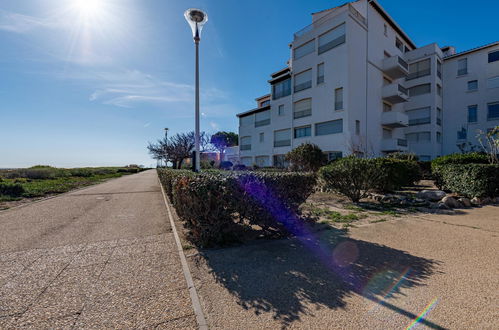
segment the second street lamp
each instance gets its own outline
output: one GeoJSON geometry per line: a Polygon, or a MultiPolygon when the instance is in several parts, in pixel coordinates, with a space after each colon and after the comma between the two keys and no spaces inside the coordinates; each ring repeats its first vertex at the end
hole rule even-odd
{"type": "Polygon", "coordinates": [[[200,127],[199,92],[199,46],[201,31],[208,18],[207,14],[201,10],[192,8],[184,11],[184,16],[191,27],[193,35],[195,46],[195,154],[193,158],[194,164],[195,165],[193,170],[196,172],[200,171],[200,127]]]}

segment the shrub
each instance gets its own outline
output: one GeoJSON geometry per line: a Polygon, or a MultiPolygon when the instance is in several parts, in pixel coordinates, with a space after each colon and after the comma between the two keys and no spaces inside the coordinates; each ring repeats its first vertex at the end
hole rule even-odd
{"type": "Polygon", "coordinates": [[[470,198],[477,197],[483,197],[487,196],[492,197],[499,195],[499,165],[487,164],[448,164],[439,166],[436,168],[438,176],[441,178],[441,188],[470,198]]]}
{"type": "Polygon", "coordinates": [[[91,169],[85,168],[73,168],[75,169],[70,169],[68,170],[71,176],[80,177],[89,177],[95,174],[93,172],[91,169]]]}
{"type": "Polygon", "coordinates": [[[323,152],[317,145],[310,143],[304,143],[286,154],[286,159],[291,162],[292,170],[310,171],[317,172],[321,166],[325,165],[327,161],[327,157],[323,152]]]}
{"type": "Polygon", "coordinates": [[[387,155],[386,158],[402,160],[414,161],[418,161],[419,159],[419,158],[416,154],[412,153],[399,152],[395,152],[387,155]]]}
{"type": "Polygon", "coordinates": [[[398,190],[404,187],[411,186],[422,178],[421,174],[421,170],[417,162],[412,160],[406,160],[395,158],[378,158],[370,160],[376,164],[375,166],[380,172],[379,180],[375,187],[375,189],[385,192],[398,190]]]}
{"type": "Polygon", "coordinates": [[[13,183],[15,184],[2,182],[0,184],[0,195],[4,195],[12,197],[20,197],[25,191],[22,185],[21,184],[13,183]]]}
{"type": "Polygon", "coordinates": [[[382,175],[377,163],[369,159],[357,158],[353,156],[349,156],[332,163],[320,169],[319,174],[320,178],[324,181],[324,188],[343,194],[356,203],[361,199],[366,197],[369,190],[376,188],[382,175]]]}
{"type": "Polygon", "coordinates": [[[299,207],[309,196],[313,192],[316,180],[314,174],[292,173],[237,172],[214,171],[212,170],[195,173],[189,171],[169,170],[158,170],[161,181],[180,218],[184,221],[193,242],[202,246],[221,244],[237,239],[238,231],[244,227],[258,225],[268,234],[277,235],[283,235],[293,231],[293,227],[299,222],[296,217],[299,207]]]}
{"type": "Polygon", "coordinates": [[[440,189],[444,189],[443,179],[441,175],[441,171],[439,168],[442,166],[450,164],[488,164],[489,162],[488,156],[484,153],[472,152],[473,153],[457,154],[452,154],[436,158],[431,163],[431,167],[432,173],[436,186],[440,189]]]}
{"type": "Polygon", "coordinates": [[[432,180],[434,179],[432,174],[431,165],[431,161],[418,161],[418,164],[420,168],[421,172],[422,179],[428,180],[432,180]]]}
{"type": "Polygon", "coordinates": [[[247,166],[243,164],[237,164],[233,166],[233,170],[236,171],[242,171],[247,170],[247,166]]]}
{"type": "Polygon", "coordinates": [[[231,169],[233,165],[233,163],[229,161],[222,161],[220,164],[220,169],[227,170],[231,169]]]}

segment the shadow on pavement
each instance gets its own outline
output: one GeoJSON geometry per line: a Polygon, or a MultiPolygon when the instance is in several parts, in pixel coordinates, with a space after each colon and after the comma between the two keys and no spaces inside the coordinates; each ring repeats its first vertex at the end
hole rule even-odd
{"type": "MultiPolygon", "coordinates": [[[[344,230],[332,229],[313,233],[300,237],[270,241],[257,241],[248,245],[223,249],[202,251],[202,256],[217,281],[238,298],[238,303],[245,309],[253,310],[257,315],[269,312],[285,327],[298,320],[303,315],[314,315],[314,311],[319,308],[335,309],[345,307],[345,297],[353,295],[360,295],[409,318],[407,323],[418,316],[384,301],[385,298],[402,294],[401,289],[421,285],[434,271],[435,261],[411,255],[403,251],[364,241],[348,238],[344,230]]],[[[442,328],[424,319],[423,324],[431,328],[442,328]]]]}

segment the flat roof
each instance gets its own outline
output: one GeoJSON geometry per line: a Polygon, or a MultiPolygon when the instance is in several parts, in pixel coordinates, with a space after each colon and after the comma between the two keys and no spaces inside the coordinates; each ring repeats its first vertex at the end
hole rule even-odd
{"type": "Polygon", "coordinates": [[[495,41],[497,42],[490,43],[482,46],[477,47],[461,52],[457,53],[453,55],[450,55],[446,57],[444,57],[444,60],[450,59],[461,56],[478,51],[488,48],[493,47],[499,45],[499,41],[495,41]]]}
{"type": "Polygon", "coordinates": [[[262,112],[268,110],[270,110],[270,105],[268,105],[266,106],[253,109],[240,113],[235,116],[240,117],[242,117],[250,115],[255,113],[262,112]]]}

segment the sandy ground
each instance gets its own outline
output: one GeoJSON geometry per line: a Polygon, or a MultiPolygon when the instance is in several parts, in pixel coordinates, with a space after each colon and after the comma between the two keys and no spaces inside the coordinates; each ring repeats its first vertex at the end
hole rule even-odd
{"type": "Polygon", "coordinates": [[[155,171],[147,171],[142,173],[124,177],[47,200],[0,212],[0,329],[31,328],[35,329],[110,328],[128,329],[133,328],[195,329],[197,326],[186,282],[181,269],[180,260],[166,214],[166,210],[155,171]]]}
{"type": "Polygon", "coordinates": [[[468,209],[454,215],[441,215],[423,214],[393,218],[385,222],[366,224],[346,231],[336,228],[311,232],[304,237],[272,241],[256,241],[243,246],[202,251],[197,254],[192,250],[188,259],[208,322],[211,329],[405,329],[420,315],[424,316],[416,327],[435,329],[497,329],[499,316],[498,302],[499,282],[499,206],[487,206],[482,208],[468,209]]]}

